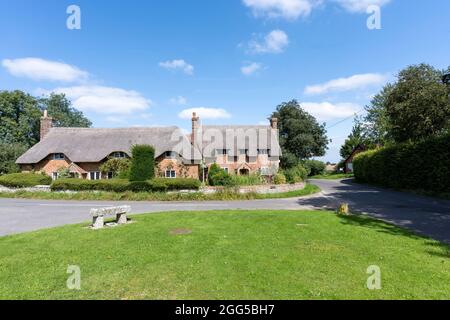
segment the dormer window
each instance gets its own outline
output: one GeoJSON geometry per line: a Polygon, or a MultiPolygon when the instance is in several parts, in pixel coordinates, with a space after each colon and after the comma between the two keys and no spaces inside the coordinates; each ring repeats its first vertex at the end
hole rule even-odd
{"type": "Polygon", "coordinates": [[[258,155],[269,155],[269,150],[267,149],[258,149],[258,155]]]}
{"type": "Polygon", "coordinates": [[[217,149],[216,151],[218,155],[226,155],[230,152],[226,149],[217,149]]]}
{"type": "Polygon", "coordinates": [[[114,152],[111,156],[112,158],[116,158],[120,159],[127,158],[127,154],[124,152],[114,152]]]}
{"type": "Polygon", "coordinates": [[[65,160],[65,155],[62,153],[56,153],[52,155],[52,159],[55,160],[65,160]]]}
{"type": "Polygon", "coordinates": [[[165,151],[165,158],[168,159],[175,159],[177,155],[176,152],[171,151],[167,151],[166,153],[165,151]]]}

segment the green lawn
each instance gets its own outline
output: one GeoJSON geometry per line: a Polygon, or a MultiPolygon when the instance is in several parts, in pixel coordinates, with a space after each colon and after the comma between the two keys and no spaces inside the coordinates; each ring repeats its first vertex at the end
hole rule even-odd
{"type": "Polygon", "coordinates": [[[96,200],[113,201],[209,201],[232,200],[276,199],[279,198],[288,198],[305,196],[317,193],[321,191],[319,187],[307,183],[304,189],[289,192],[273,194],[258,194],[254,193],[244,194],[239,194],[231,190],[226,191],[213,194],[204,194],[199,192],[189,193],[154,193],[144,192],[138,193],[129,191],[121,193],[111,192],[104,192],[82,191],[76,193],[54,192],[34,192],[20,191],[13,193],[0,192],[0,198],[21,198],[47,200],[88,200],[92,201],[96,200]]]}
{"type": "Polygon", "coordinates": [[[362,217],[339,217],[329,212],[257,211],[216,211],[190,213],[184,212],[152,214],[133,216],[134,224],[96,231],[77,225],[0,238],[0,298],[39,299],[399,299],[450,299],[450,271],[449,248],[434,241],[415,236],[390,225],[362,217]],[[371,291],[366,288],[367,268],[371,265],[378,265],[382,272],[382,290],[371,291]],[[78,265],[81,269],[81,291],[70,291],[66,287],[68,265],[78,265]],[[186,229],[193,233],[173,236],[173,230],[186,229]]]}
{"type": "Polygon", "coordinates": [[[354,176],[353,174],[335,173],[333,173],[331,174],[317,175],[309,178],[312,179],[320,179],[331,180],[335,180],[353,178],[354,176]]]}

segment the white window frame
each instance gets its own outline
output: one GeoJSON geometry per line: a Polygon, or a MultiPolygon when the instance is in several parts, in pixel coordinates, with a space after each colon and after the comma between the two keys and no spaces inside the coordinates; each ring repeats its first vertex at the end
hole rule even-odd
{"type": "Polygon", "coordinates": [[[114,178],[114,173],[112,172],[107,172],[106,176],[108,181],[109,180],[110,180],[114,178]]]}
{"type": "Polygon", "coordinates": [[[260,174],[263,176],[268,176],[272,175],[270,173],[270,167],[261,167],[260,170],[260,174]]]}
{"type": "Polygon", "coordinates": [[[89,180],[98,181],[96,180],[101,180],[102,176],[101,178],[101,172],[97,171],[93,171],[89,172],[89,180]],[[92,179],[92,175],[94,175],[94,179],[92,179]]]}
{"type": "Polygon", "coordinates": [[[222,167],[223,170],[228,174],[229,174],[229,168],[227,167],[222,167]]]}
{"type": "Polygon", "coordinates": [[[52,172],[52,179],[53,181],[57,180],[59,175],[58,172],[52,172]]]}
{"type": "Polygon", "coordinates": [[[176,179],[177,177],[177,175],[176,170],[172,169],[166,169],[165,172],[165,178],[170,179],[176,179]],[[173,177],[172,175],[173,172],[173,177]]]}
{"type": "Polygon", "coordinates": [[[118,159],[123,159],[127,158],[127,154],[124,152],[113,152],[112,157],[118,159]]]}
{"type": "Polygon", "coordinates": [[[65,155],[62,153],[54,153],[52,157],[53,160],[65,160],[65,155]],[[63,157],[60,157],[61,156],[63,157]]]}

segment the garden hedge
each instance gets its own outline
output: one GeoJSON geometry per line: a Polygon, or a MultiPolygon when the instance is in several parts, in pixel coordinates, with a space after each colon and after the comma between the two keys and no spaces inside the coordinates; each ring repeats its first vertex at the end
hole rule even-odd
{"type": "Polygon", "coordinates": [[[155,150],[152,146],[146,145],[135,145],[132,149],[132,157],[130,171],[130,181],[146,181],[155,177],[155,150]]]}
{"type": "Polygon", "coordinates": [[[200,181],[193,179],[156,179],[145,181],[137,181],[131,182],[127,180],[120,179],[102,180],[65,179],[60,179],[53,182],[51,186],[52,191],[97,191],[120,192],[132,191],[133,192],[159,192],[183,190],[198,190],[201,186],[200,181]]]}
{"type": "Polygon", "coordinates": [[[39,185],[51,185],[52,180],[49,176],[41,174],[29,173],[15,173],[13,174],[9,174],[0,176],[0,185],[11,188],[16,188],[33,187],[39,185]]]}
{"type": "Polygon", "coordinates": [[[355,158],[353,163],[355,178],[359,181],[398,189],[421,190],[430,191],[436,193],[446,193],[450,192],[450,135],[445,135],[440,137],[428,139],[418,143],[406,143],[388,147],[359,154],[355,158]]]}

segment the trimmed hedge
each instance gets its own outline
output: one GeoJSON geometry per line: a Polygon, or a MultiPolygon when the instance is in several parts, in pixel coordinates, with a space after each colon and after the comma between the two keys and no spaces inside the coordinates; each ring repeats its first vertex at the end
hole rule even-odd
{"type": "Polygon", "coordinates": [[[155,177],[155,150],[152,146],[146,145],[135,145],[132,149],[132,157],[130,171],[130,181],[146,181],[155,177]]]}
{"type": "Polygon", "coordinates": [[[145,181],[137,181],[131,182],[127,180],[120,179],[104,180],[96,180],[70,179],[60,179],[53,182],[51,186],[52,191],[100,191],[123,192],[129,191],[136,192],[161,192],[183,190],[198,190],[201,186],[200,181],[193,179],[157,179],[145,181]]]}
{"type": "Polygon", "coordinates": [[[0,176],[0,185],[11,188],[16,188],[33,187],[39,185],[49,185],[52,183],[52,179],[48,176],[43,174],[27,173],[14,173],[16,174],[11,174],[0,176]]]}
{"type": "Polygon", "coordinates": [[[446,135],[441,137],[431,138],[418,143],[406,143],[358,154],[353,161],[354,172],[356,180],[362,182],[371,183],[382,186],[400,189],[419,190],[431,191],[437,193],[443,193],[450,192],[450,135],[446,135]]]}

